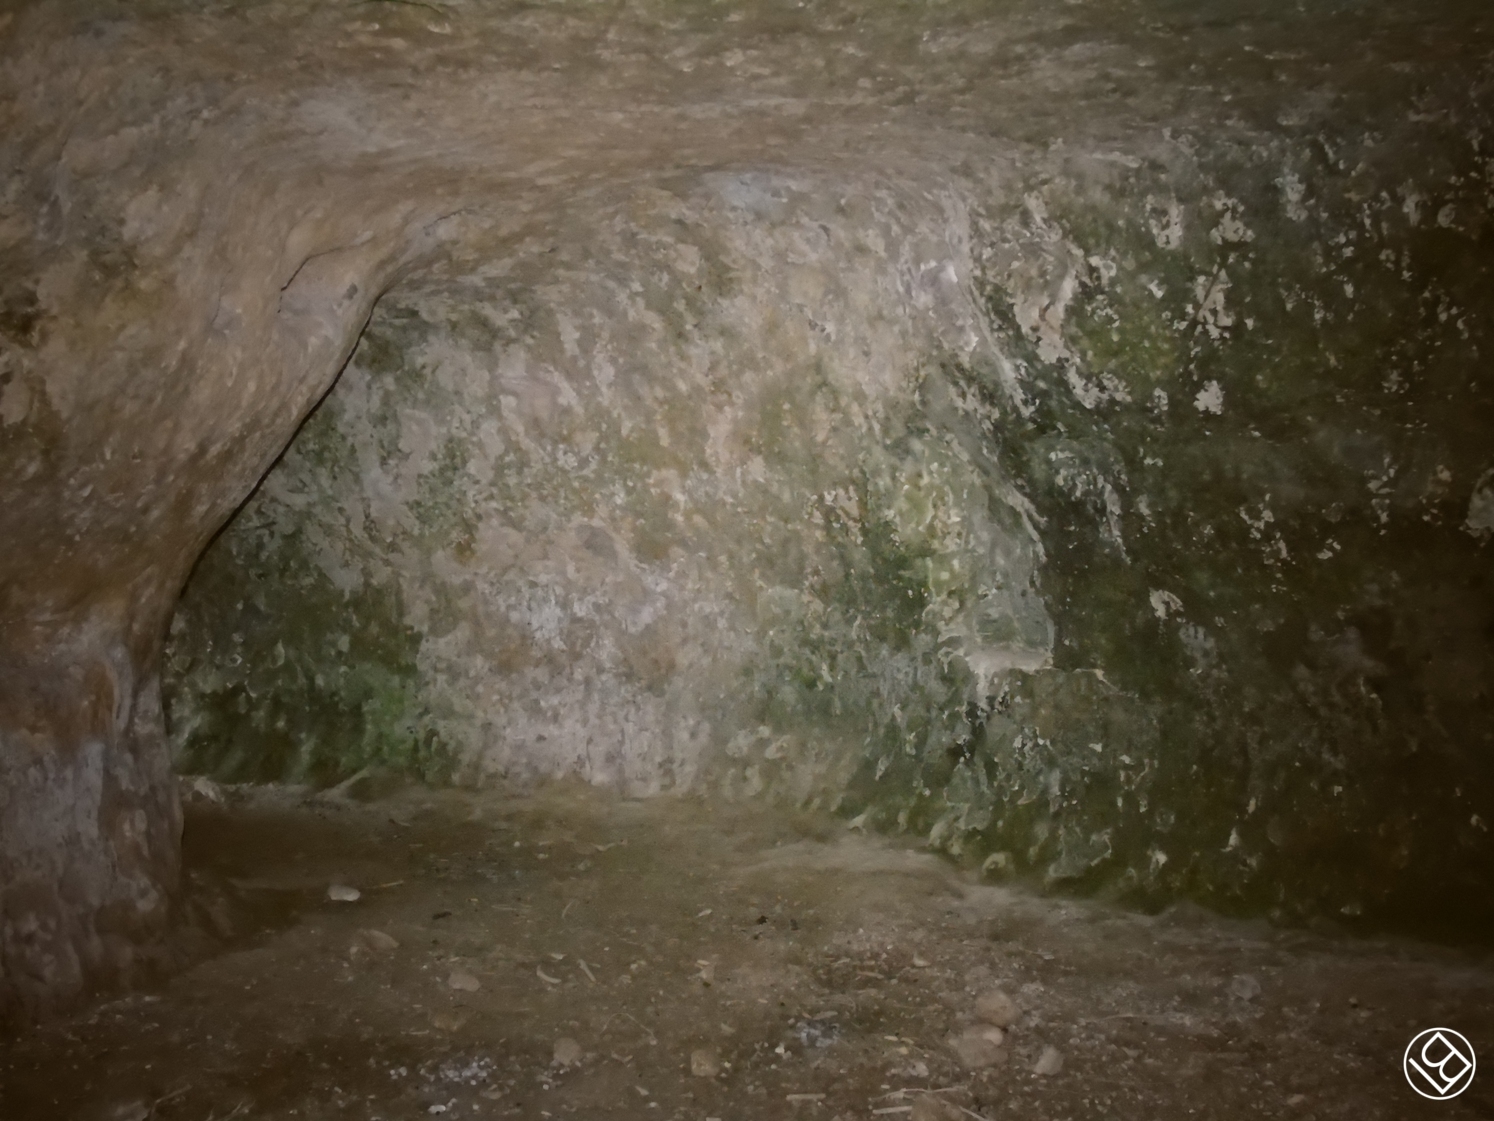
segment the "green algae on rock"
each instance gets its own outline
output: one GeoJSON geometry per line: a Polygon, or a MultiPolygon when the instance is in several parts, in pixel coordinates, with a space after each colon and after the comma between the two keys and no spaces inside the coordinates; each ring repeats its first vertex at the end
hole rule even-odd
{"type": "Polygon", "coordinates": [[[982,781],[952,790],[935,839],[955,846],[975,806],[982,850],[1002,852],[1000,866],[1039,869],[1050,883],[1081,880],[1156,901],[1184,892],[1226,909],[1420,924],[1455,911],[1467,936],[1490,858],[1480,810],[1492,798],[1490,693],[1492,598],[1487,557],[1462,515],[1485,460],[1494,401],[1484,367],[1491,291],[1487,249],[1487,158],[1457,129],[1439,135],[1423,129],[1389,144],[1397,159],[1379,162],[1386,137],[1301,149],[1281,139],[1246,152],[1181,147],[1149,167],[1137,158],[1098,178],[1082,161],[984,222],[984,300],[1031,407],[991,429],[1014,480],[1034,506],[1046,555],[1040,582],[1057,631],[1052,671],[1012,685],[1016,717],[986,723],[982,781]],[[1046,811],[1033,816],[1034,789],[1017,787],[992,811],[986,790],[1021,772],[1012,752],[1036,744],[1052,755],[1046,811]],[[1099,672],[1108,689],[1049,703],[1060,678],[1099,672]],[[1402,179],[1421,152],[1444,181],[1413,186],[1402,179]],[[1440,221],[1418,213],[1422,192],[1438,200],[1440,221]]]}
{"type": "Polygon", "coordinates": [[[866,181],[848,204],[804,175],[714,175],[674,193],[654,187],[620,196],[594,224],[512,250],[474,276],[420,281],[386,296],[342,380],[249,505],[204,558],[175,630],[168,690],[184,760],[232,775],[245,763],[307,778],[437,753],[462,778],[578,773],[645,792],[693,784],[712,757],[753,756],[738,730],[766,725],[807,745],[831,734],[837,750],[762,750],[792,771],[772,780],[760,760],[731,768],[745,787],[788,784],[808,797],[832,791],[866,728],[904,710],[916,722],[948,700],[945,661],[960,657],[971,680],[1045,662],[1052,629],[1031,580],[1039,553],[1020,500],[956,403],[940,353],[975,336],[975,313],[946,211],[891,178],[866,181]],[[246,718],[233,715],[254,695],[276,698],[246,718]]]}
{"type": "Polygon", "coordinates": [[[392,612],[378,626],[406,638],[396,660],[383,648],[287,656],[280,672],[330,690],[276,729],[339,775],[373,760],[439,762],[465,779],[574,772],[643,792],[714,782],[733,792],[835,806],[859,823],[927,832],[934,847],[1068,889],[1104,889],[1151,905],[1184,893],[1230,910],[1395,918],[1429,894],[1468,886],[1489,856],[1470,809],[1489,798],[1488,694],[1468,690],[1468,667],[1487,660],[1488,591],[1481,540],[1455,515],[1482,466],[1490,400],[1474,369],[1490,290],[1481,257],[1457,240],[1482,237],[1481,196],[1458,197],[1465,228],[1412,221],[1402,193],[1346,185],[1291,146],[1202,154],[1181,139],[1134,158],[1050,157],[1023,191],[953,180],[937,208],[889,179],[831,195],[807,177],[725,176],[622,196],[597,227],[515,249],[476,278],[421,282],[385,299],[340,386],[201,569],[223,589],[186,599],[176,646],[198,669],[170,686],[184,757],[201,767],[235,766],[210,713],[237,703],[252,670],[223,671],[225,637],[277,649],[297,601],[266,603],[280,583],[320,590],[306,616],[392,612]],[[317,712],[362,712],[349,739],[328,732],[317,712]],[[290,565],[268,586],[246,560],[269,551],[290,565]],[[385,708],[362,699],[373,680],[399,682],[385,708]],[[1442,820],[1412,825],[1407,791],[1442,820]],[[1400,298],[1408,274],[1428,285],[1420,300],[1400,298]],[[254,604],[210,620],[208,602],[254,604]],[[1469,589],[1446,614],[1448,581],[1469,589]]]}
{"type": "Polygon", "coordinates": [[[1494,523],[1485,368],[1490,28],[1482,4],[1038,1],[907,5],[835,0],[582,3],[369,4],[36,1],[0,14],[0,478],[0,916],[0,1010],[33,1013],[135,970],[170,918],[179,823],[159,694],[166,623],[191,568],[334,382],[382,296],[357,364],[251,508],[274,532],[232,528],[198,570],[167,669],[174,735],[198,765],[324,780],[371,759],[454,777],[570,768],[640,791],[709,781],[823,801],[1058,884],[1365,915],[1398,899],[1465,922],[1489,898],[1488,583],[1480,564],[1494,523]]]}

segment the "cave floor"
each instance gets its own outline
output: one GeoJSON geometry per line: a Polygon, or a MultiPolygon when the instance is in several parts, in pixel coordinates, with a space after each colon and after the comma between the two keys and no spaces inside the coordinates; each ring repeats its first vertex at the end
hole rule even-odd
{"type": "Polygon", "coordinates": [[[1483,1076],[1453,1102],[1422,1101],[1402,1078],[1402,1052],[1418,1030],[1449,1025],[1485,1047],[1494,1037],[1494,969],[1486,955],[1387,940],[1353,940],[1224,920],[1187,906],[1157,917],[991,885],[899,840],[864,836],[833,820],[674,799],[636,802],[565,783],[523,795],[409,788],[366,803],[283,787],[232,788],[225,803],[189,806],[185,845],[199,962],[159,988],[102,1004],[0,1046],[0,1117],[22,1119],[427,1118],[855,1119],[1292,1117],[1319,1118],[1494,1117],[1494,1082],[1483,1076]],[[1000,985],[1023,1009],[992,1066],[971,1071],[949,1041],[972,1023],[975,997],[1000,985]],[[355,902],[329,899],[331,884],[357,887],[355,902]]]}

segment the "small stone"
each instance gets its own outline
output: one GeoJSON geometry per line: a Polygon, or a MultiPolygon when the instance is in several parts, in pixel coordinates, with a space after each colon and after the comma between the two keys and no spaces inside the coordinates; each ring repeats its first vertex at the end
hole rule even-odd
{"type": "Polygon", "coordinates": [[[180,781],[179,788],[181,800],[189,804],[204,804],[223,805],[226,800],[222,788],[215,782],[205,776],[183,776],[180,781]]]}
{"type": "Polygon", "coordinates": [[[1299,1106],[1305,1103],[1307,1099],[1305,1094],[1297,1093],[1290,1096],[1287,1100],[1288,1106],[1299,1106]]]}
{"type": "Polygon", "coordinates": [[[814,1016],[796,1025],[796,1032],[802,1044],[807,1047],[822,1048],[830,1047],[840,1039],[841,1033],[840,1027],[835,1021],[836,1013],[832,1011],[814,1016]]]}
{"type": "Polygon", "coordinates": [[[1232,997],[1241,1001],[1247,1002],[1255,1000],[1262,993],[1262,986],[1257,978],[1248,974],[1241,974],[1234,977],[1229,984],[1229,992],[1232,997]]]}
{"type": "Polygon", "coordinates": [[[1033,1068],[1033,1074],[1045,1077],[1055,1075],[1062,1070],[1064,1063],[1063,1055],[1057,1048],[1050,1045],[1045,1047],[1033,1068]]]}
{"type": "Polygon", "coordinates": [[[918,1097],[912,1106],[911,1121],[965,1121],[964,1115],[957,1107],[932,1094],[926,1094],[918,1097]]]}
{"type": "Polygon", "coordinates": [[[388,954],[398,949],[400,944],[396,939],[384,932],[374,929],[359,929],[355,935],[351,948],[354,953],[388,954]]]}
{"type": "Polygon", "coordinates": [[[1000,988],[992,988],[976,999],[974,1011],[981,1020],[1004,1029],[1015,1023],[1021,1017],[1021,1010],[1013,999],[1000,988]]]}
{"type": "Polygon", "coordinates": [[[327,896],[330,900],[340,902],[357,902],[361,897],[361,892],[356,888],[340,883],[332,883],[327,890],[327,896]]]}
{"type": "Polygon", "coordinates": [[[553,1064],[557,1067],[567,1068],[578,1065],[582,1062],[584,1055],[581,1045],[574,1039],[570,1037],[560,1037],[555,1042],[553,1048],[553,1064]]]}
{"type": "Polygon", "coordinates": [[[697,1048],[690,1055],[690,1069],[693,1076],[705,1078],[714,1078],[720,1073],[721,1065],[718,1053],[713,1048],[697,1048]]]}
{"type": "Polygon", "coordinates": [[[951,1039],[951,1046],[962,1065],[971,1070],[985,1069],[1006,1061],[1008,1056],[1003,1046],[1004,1034],[1000,1027],[977,1025],[967,1029],[951,1039]]]}
{"type": "Polygon", "coordinates": [[[199,925],[204,926],[218,937],[226,940],[234,936],[236,929],[232,908],[227,898],[220,894],[206,895],[193,900],[193,913],[199,925]]]}
{"type": "Polygon", "coordinates": [[[457,1032],[467,1023],[470,1017],[468,1013],[454,1010],[442,1010],[434,1013],[431,1018],[432,1025],[438,1030],[449,1033],[457,1032]]]}
{"type": "Polygon", "coordinates": [[[462,970],[453,970],[446,981],[451,989],[464,992],[475,992],[480,989],[481,983],[477,977],[470,973],[462,970]]]}
{"type": "Polygon", "coordinates": [[[1000,851],[990,855],[982,864],[982,874],[995,878],[1004,878],[1010,876],[1014,870],[1014,862],[1011,852],[1000,851]]]}

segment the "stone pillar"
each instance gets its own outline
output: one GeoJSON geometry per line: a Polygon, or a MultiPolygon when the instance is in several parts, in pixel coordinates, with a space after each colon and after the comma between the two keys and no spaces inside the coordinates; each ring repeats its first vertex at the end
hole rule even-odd
{"type": "Polygon", "coordinates": [[[181,816],[164,737],[155,655],[161,610],[145,629],[128,623],[142,605],[125,599],[90,605],[65,620],[6,635],[0,650],[0,1019],[36,1019],[74,1002],[92,988],[136,981],[163,933],[178,872],[181,816]]]}

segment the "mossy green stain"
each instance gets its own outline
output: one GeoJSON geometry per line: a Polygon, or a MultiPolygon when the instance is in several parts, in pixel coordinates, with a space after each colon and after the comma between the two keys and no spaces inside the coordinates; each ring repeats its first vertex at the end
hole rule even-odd
{"type": "Polygon", "coordinates": [[[269,538],[234,535],[215,544],[200,564],[181,608],[199,619],[186,641],[176,643],[162,685],[180,767],[234,781],[287,779],[326,785],[372,764],[385,765],[437,779],[451,774],[452,760],[423,707],[416,660],[422,638],[405,623],[398,592],[366,583],[347,596],[337,590],[303,551],[298,534],[269,538]],[[232,547],[273,539],[270,550],[236,556],[232,547]]]}

